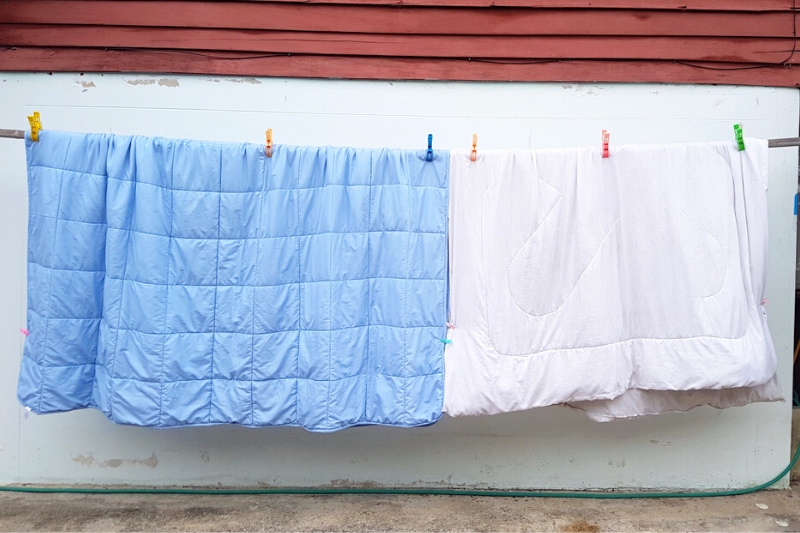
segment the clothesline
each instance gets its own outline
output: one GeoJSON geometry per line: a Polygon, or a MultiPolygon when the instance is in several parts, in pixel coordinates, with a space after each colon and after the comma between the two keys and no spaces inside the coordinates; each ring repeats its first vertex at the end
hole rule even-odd
{"type": "MultiPolygon", "coordinates": [[[[769,148],[791,147],[800,146],[800,137],[792,137],[788,138],[769,139],[768,144],[769,148]]],[[[25,130],[0,129],[0,138],[4,138],[25,139],[25,130]]]]}

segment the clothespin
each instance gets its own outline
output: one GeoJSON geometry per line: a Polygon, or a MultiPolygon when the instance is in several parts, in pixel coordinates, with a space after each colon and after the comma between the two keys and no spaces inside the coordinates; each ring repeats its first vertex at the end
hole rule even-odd
{"type": "Polygon", "coordinates": [[[433,137],[431,133],[428,136],[428,145],[426,157],[426,161],[433,161],[433,157],[432,142],[433,137]]]}
{"type": "Polygon", "coordinates": [[[606,130],[602,130],[602,158],[609,158],[609,145],[610,133],[606,130]]]}
{"type": "Polygon", "coordinates": [[[470,156],[470,160],[472,161],[476,161],[477,159],[477,141],[478,137],[477,134],[473,134],[472,139],[472,151],[470,156]]]}
{"type": "Polygon", "coordinates": [[[40,117],[40,113],[38,111],[34,111],[33,115],[27,117],[29,121],[31,129],[31,140],[35,142],[39,142],[39,132],[42,128],[40,117]]]}
{"type": "Polygon", "coordinates": [[[271,158],[273,154],[273,133],[272,129],[266,129],[266,147],[265,151],[267,158],[271,158]]]}
{"type": "Polygon", "coordinates": [[[743,138],[743,132],[741,124],[734,124],[733,129],[734,127],[735,137],[739,151],[745,151],[745,146],[743,138]]]}

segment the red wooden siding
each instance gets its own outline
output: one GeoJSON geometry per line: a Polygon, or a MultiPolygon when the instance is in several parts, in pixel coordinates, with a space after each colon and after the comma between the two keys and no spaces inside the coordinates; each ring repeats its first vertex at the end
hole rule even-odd
{"type": "Polygon", "coordinates": [[[42,71],[159,72],[231,75],[399,79],[575,81],[627,81],[800,86],[796,0],[593,0],[273,0],[269,1],[119,0],[0,0],[0,70],[42,71]]]}

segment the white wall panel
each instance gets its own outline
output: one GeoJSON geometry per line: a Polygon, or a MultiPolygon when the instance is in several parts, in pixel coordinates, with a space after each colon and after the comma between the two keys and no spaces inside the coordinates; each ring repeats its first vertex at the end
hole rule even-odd
{"type": "MultiPolygon", "coordinates": [[[[322,486],[370,483],[379,485],[573,489],[632,487],[701,489],[739,487],[763,482],[778,473],[789,461],[790,403],[759,405],[721,411],[705,407],[686,413],[602,424],[590,422],[583,414],[560,407],[489,417],[444,420],[428,428],[407,429],[362,427],[331,434],[314,434],[295,428],[256,429],[217,427],[158,430],[114,425],[94,410],[25,418],[15,396],[25,314],[26,179],[23,141],[0,139],[0,483],[196,485],[263,485],[322,486]]],[[[479,134],[479,149],[571,146],[600,143],[600,129],[611,130],[611,144],[732,140],[732,123],[742,120],[746,136],[786,137],[798,134],[798,91],[791,89],[708,86],[378,82],[117,75],[26,74],[0,73],[0,128],[27,128],[26,114],[39,109],[46,129],[152,135],[213,140],[263,142],[265,128],[272,127],[277,143],[377,147],[425,148],[428,133],[434,133],[434,148],[469,147],[472,133],[479,134]]],[[[770,151],[770,252],[767,289],[769,322],[778,353],[785,394],[790,395],[796,233],[792,204],[796,190],[797,150],[781,149],[770,151]]]]}

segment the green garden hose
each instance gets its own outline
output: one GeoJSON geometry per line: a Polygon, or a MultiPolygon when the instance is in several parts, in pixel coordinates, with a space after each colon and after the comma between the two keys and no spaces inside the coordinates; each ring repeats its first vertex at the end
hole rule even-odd
{"type": "Polygon", "coordinates": [[[167,494],[190,495],[330,495],[353,494],[389,495],[485,496],[490,497],[523,497],[556,498],[608,499],[662,498],[684,498],[715,497],[741,495],[755,492],[768,488],[789,473],[800,457],[800,445],[788,466],[774,478],[764,483],[753,487],[732,490],[689,492],[584,492],[513,490],[428,489],[424,488],[273,488],[251,489],[202,489],[180,488],[113,488],[91,487],[43,487],[12,485],[0,486],[0,492],[42,493],[57,494],[167,494]]]}

